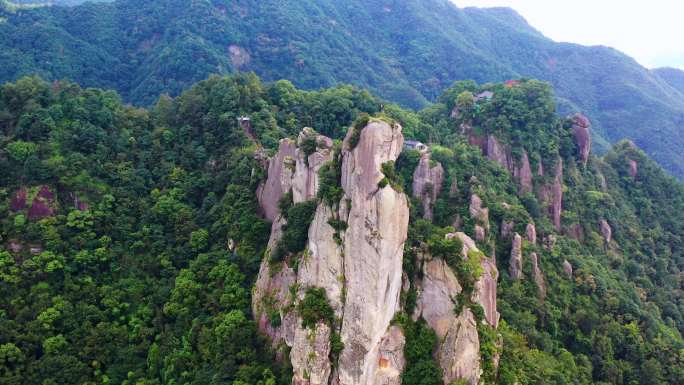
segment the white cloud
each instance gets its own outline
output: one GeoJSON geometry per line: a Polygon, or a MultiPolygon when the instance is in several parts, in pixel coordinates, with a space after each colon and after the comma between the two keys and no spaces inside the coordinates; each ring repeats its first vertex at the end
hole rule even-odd
{"type": "Polygon", "coordinates": [[[526,18],[530,24],[547,36],[557,41],[571,42],[587,45],[604,45],[614,47],[633,57],[642,64],[648,67],[668,66],[684,68],[684,45],[681,40],[684,35],[684,2],[676,0],[572,0],[453,0],[459,7],[474,6],[482,7],[507,6],[513,8],[526,18]]]}

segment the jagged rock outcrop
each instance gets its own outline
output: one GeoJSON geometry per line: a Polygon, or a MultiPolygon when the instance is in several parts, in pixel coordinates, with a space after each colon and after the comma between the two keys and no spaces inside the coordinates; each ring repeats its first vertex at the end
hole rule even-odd
{"type": "Polygon", "coordinates": [[[601,233],[606,243],[608,244],[611,242],[612,238],[612,229],[608,222],[604,219],[600,219],[600,227],[601,233]]]}
{"type": "Polygon", "coordinates": [[[557,162],[556,171],[553,185],[552,190],[552,199],[550,208],[552,220],[557,230],[561,230],[561,214],[562,210],[563,188],[563,161],[560,157],[557,162]]]}
{"type": "Polygon", "coordinates": [[[275,221],[279,213],[278,204],[283,195],[290,191],[292,184],[292,179],[295,167],[295,159],[296,143],[292,140],[288,138],[280,140],[278,152],[269,160],[268,164],[267,181],[257,189],[257,197],[262,211],[265,218],[271,222],[275,221]]]}
{"type": "Polygon", "coordinates": [[[513,232],[514,226],[515,228],[515,223],[510,221],[502,221],[501,226],[501,237],[504,238],[508,238],[513,232]]]}
{"type": "Polygon", "coordinates": [[[526,238],[529,243],[533,245],[535,245],[537,241],[537,239],[536,228],[534,224],[530,223],[528,223],[526,227],[526,238]]]}
{"type": "MultiPolygon", "coordinates": [[[[342,163],[342,184],[345,194],[337,211],[320,202],[309,229],[307,247],[302,255],[296,275],[284,262],[277,272],[273,272],[267,259],[263,261],[253,297],[253,308],[261,331],[270,336],[275,345],[284,341],[290,348],[295,384],[326,384],[330,382],[345,385],[400,384],[400,374],[404,367],[403,350],[404,338],[400,329],[390,327],[390,322],[399,308],[399,297],[402,287],[402,268],[403,246],[407,236],[409,211],[407,196],[388,185],[380,189],[378,184],[385,177],[381,172],[382,163],[397,160],[402,148],[401,126],[373,120],[359,133],[356,147],[350,148],[352,129],[345,140],[342,163]],[[296,311],[292,309],[292,301],[301,300],[308,287],[323,288],[339,322],[332,326],[338,327],[344,347],[331,379],[331,364],[329,360],[331,325],[319,323],[314,330],[303,329],[296,311]],[[282,320],[280,326],[273,326],[269,317],[280,310],[282,320]],[[347,222],[346,230],[334,229],[330,224],[331,220],[347,222]],[[292,287],[299,288],[294,298],[288,290],[292,287]]],[[[269,249],[273,249],[280,238],[284,221],[277,211],[277,201],[292,187],[294,203],[313,198],[318,190],[317,170],[331,158],[332,141],[306,128],[298,139],[299,148],[293,148],[291,141],[282,141],[280,151],[269,162],[268,178],[259,193],[264,214],[273,218],[273,223],[269,249]],[[314,139],[316,151],[305,155],[304,149],[311,151],[314,139]],[[273,207],[266,199],[276,200],[273,207]],[[286,162],[292,156],[293,162],[286,162]]]]}
{"type": "Polygon", "coordinates": [[[568,278],[572,278],[573,274],[573,268],[569,261],[565,260],[564,259],[563,265],[563,269],[568,278]]]}
{"type": "Polygon", "coordinates": [[[489,209],[482,207],[482,200],[478,195],[472,194],[469,209],[470,216],[478,221],[485,229],[485,230],[489,230],[489,209]]]}
{"type": "Polygon", "coordinates": [[[557,236],[553,234],[549,234],[544,237],[543,241],[543,245],[545,249],[549,251],[553,250],[556,244],[557,240],[557,236]]]}
{"type": "Polygon", "coordinates": [[[522,254],[522,239],[520,235],[516,233],[514,236],[512,243],[510,260],[509,265],[509,273],[512,278],[517,280],[522,279],[523,275],[522,269],[523,265],[522,254]]]}
{"type": "Polygon", "coordinates": [[[459,293],[461,293],[462,289],[454,273],[444,260],[435,258],[425,262],[423,266],[423,277],[420,283],[420,291],[416,304],[416,308],[414,318],[417,319],[421,316],[436,333],[440,340],[444,338],[450,329],[455,317],[454,310],[454,300],[459,293]]]}
{"type": "Polygon", "coordinates": [[[544,298],[546,294],[546,287],[542,271],[541,270],[538,256],[536,252],[531,252],[530,257],[532,262],[533,270],[533,280],[537,286],[540,297],[544,298]]]}
{"type": "Polygon", "coordinates": [[[581,113],[576,113],[572,119],[572,128],[575,141],[578,148],[579,149],[580,159],[585,166],[588,160],[591,149],[591,134],[590,129],[591,125],[589,119],[581,113]]]}
{"type": "Polygon", "coordinates": [[[439,363],[443,371],[443,379],[445,384],[450,384],[458,380],[463,380],[472,385],[478,384],[481,375],[480,356],[480,346],[475,317],[469,308],[464,307],[459,316],[455,318],[449,331],[441,344],[438,348],[437,354],[439,363]]]}
{"type": "Polygon", "coordinates": [[[295,152],[296,165],[292,183],[293,202],[302,202],[314,197],[318,189],[318,171],[322,165],[332,160],[333,153],[332,149],[333,145],[333,141],[329,138],[318,134],[312,129],[307,127],[300,132],[297,142],[298,147],[295,152]],[[304,143],[312,140],[315,144],[315,150],[308,155],[304,149],[304,143]]]}
{"type": "Polygon", "coordinates": [[[360,133],[358,143],[351,149],[352,129],[345,139],[342,168],[342,186],[350,205],[344,242],[344,261],[346,293],[341,333],[342,342],[346,345],[339,358],[339,385],[371,385],[379,383],[376,377],[379,363],[376,359],[382,338],[387,331],[391,321],[399,307],[399,297],[402,285],[402,266],[403,246],[407,236],[409,213],[407,196],[395,190],[389,184],[379,189],[378,184],[384,177],[380,170],[383,163],[396,160],[402,150],[403,139],[401,126],[388,124],[382,121],[372,120],[360,133]]]}
{"type": "Polygon", "coordinates": [[[523,194],[529,193],[533,191],[533,181],[532,172],[527,151],[523,150],[520,167],[518,168],[516,173],[520,186],[520,193],[523,194]]]}
{"type": "Polygon", "coordinates": [[[424,219],[433,219],[433,206],[441,190],[444,179],[444,170],[442,166],[439,162],[432,162],[430,153],[423,153],[413,175],[413,184],[412,188],[414,197],[419,199],[422,203],[424,219]]]}
{"type": "Polygon", "coordinates": [[[496,162],[509,171],[511,168],[511,161],[510,156],[507,152],[507,148],[499,143],[498,139],[493,135],[489,135],[487,139],[487,143],[486,156],[491,160],[496,162]]]}
{"type": "MultiPolygon", "coordinates": [[[[478,384],[480,373],[479,337],[474,317],[470,309],[464,306],[458,314],[454,313],[455,301],[462,289],[452,269],[442,259],[431,259],[429,257],[424,261],[422,278],[417,282],[418,298],[414,318],[423,317],[430,327],[434,329],[440,342],[436,352],[436,358],[442,368],[445,384],[461,379],[471,384],[478,384]]],[[[481,261],[483,273],[474,285],[471,300],[482,306],[485,314],[485,321],[496,329],[500,316],[496,308],[496,284],[498,273],[494,261],[484,256],[477,247],[474,241],[463,232],[447,234],[447,238],[459,238],[463,244],[462,255],[463,259],[473,252],[483,255],[481,261]]]]}

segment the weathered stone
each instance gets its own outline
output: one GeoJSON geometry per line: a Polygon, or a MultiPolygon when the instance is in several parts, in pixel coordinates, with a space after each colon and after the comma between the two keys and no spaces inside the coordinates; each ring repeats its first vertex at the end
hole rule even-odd
{"type": "Polygon", "coordinates": [[[28,193],[26,188],[22,188],[17,190],[14,195],[10,202],[10,210],[15,211],[20,211],[25,209],[27,204],[27,197],[28,193]]]}
{"type": "Polygon", "coordinates": [[[425,263],[423,267],[423,278],[420,284],[420,290],[416,305],[416,313],[414,318],[422,317],[432,329],[434,329],[440,339],[445,337],[455,317],[454,310],[454,300],[462,289],[456,277],[451,269],[444,260],[435,258],[425,263]]]}
{"type": "Polygon", "coordinates": [[[423,215],[425,219],[432,220],[433,216],[433,206],[438,197],[441,190],[444,179],[444,171],[442,166],[438,161],[433,165],[429,153],[424,153],[421,157],[420,161],[413,174],[413,196],[421,201],[423,208],[423,215]]]}
{"type": "Polygon", "coordinates": [[[489,208],[482,208],[482,201],[478,195],[472,194],[470,204],[469,211],[471,218],[476,219],[487,231],[489,228],[489,208]]]}
{"type": "Polygon", "coordinates": [[[600,219],[600,229],[604,239],[606,243],[610,243],[612,239],[612,229],[608,222],[604,219],[600,219]]]}
{"type": "Polygon", "coordinates": [[[521,160],[521,164],[518,170],[518,178],[520,185],[520,193],[523,194],[529,193],[533,191],[533,184],[532,173],[528,155],[527,151],[523,150],[523,154],[521,160]]]}
{"type": "Polygon", "coordinates": [[[279,214],[278,204],[283,195],[290,191],[292,184],[292,180],[295,169],[295,155],[296,147],[294,141],[286,138],[281,140],[278,151],[274,157],[269,160],[268,164],[267,181],[257,189],[257,197],[264,216],[269,221],[273,222],[279,214]]]}
{"type": "Polygon", "coordinates": [[[514,236],[511,249],[511,253],[509,265],[509,273],[512,278],[517,280],[522,279],[523,274],[522,273],[523,260],[522,259],[522,239],[520,235],[516,233],[514,236]]]}
{"type": "Polygon", "coordinates": [[[399,309],[399,296],[402,284],[402,266],[403,246],[407,236],[409,214],[408,201],[404,194],[396,191],[389,185],[379,189],[378,184],[384,177],[381,171],[381,164],[397,159],[403,147],[403,137],[401,133],[401,126],[373,120],[361,132],[355,148],[351,149],[349,144],[353,129],[349,132],[345,141],[342,169],[342,186],[345,192],[345,199],[351,199],[351,204],[344,241],[344,262],[346,290],[341,336],[345,346],[339,358],[339,385],[373,385],[380,342],[395,314],[399,309]]]}
{"type": "Polygon", "coordinates": [[[281,310],[292,302],[292,298],[290,298],[289,289],[296,281],[295,271],[284,263],[277,272],[272,272],[269,260],[266,258],[262,262],[257,280],[255,284],[252,299],[252,310],[256,318],[258,327],[261,333],[269,336],[274,347],[284,342],[291,346],[293,342],[296,323],[296,318],[293,313],[285,314],[281,310]],[[275,313],[280,313],[281,321],[279,325],[271,322],[271,316],[275,313]]]}
{"type": "Polygon", "coordinates": [[[548,234],[548,235],[544,237],[544,248],[549,251],[553,250],[556,244],[557,238],[554,234],[548,234]]]}
{"type": "Polygon", "coordinates": [[[543,274],[539,265],[539,261],[537,253],[533,252],[530,255],[533,267],[533,279],[537,286],[540,297],[544,298],[546,294],[546,287],[544,279],[543,274]]]}
{"type": "Polygon", "coordinates": [[[458,184],[456,179],[453,179],[449,189],[449,196],[453,198],[458,196],[458,192],[459,192],[458,188],[458,184]]]}
{"type": "Polygon", "coordinates": [[[460,315],[453,321],[449,330],[444,340],[438,349],[437,354],[438,361],[443,371],[443,380],[445,384],[449,384],[458,380],[463,380],[472,385],[478,384],[481,375],[480,360],[480,347],[475,318],[470,309],[465,306],[460,315]]]}
{"type": "Polygon", "coordinates": [[[309,229],[307,251],[300,262],[297,277],[297,281],[302,289],[309,287],[325,288],[329,301],[337,316],[341,316],[343,305],[342,300],[344,280],[343,253],[342,246],[335,241],[335,231],[328,223],[333,217],[333,213],[330,207],[321,202],[317,208],[314,218],[309,229]]]}
{"type": "Polygon", "coordinates": [[[573,274],[573,268],[569,261],[565,260],[564,259],[563,265],[563,269],[568,278],[572,278],[573,274]]]}
{"type": "Polygon", "coordinates": [[[401,385],[401,374],[404,370],[405,366],[404,350],[405,342],[405,338],[402,329],[397,326],[391,326],[381,340],[377,360],[377,366],[373,375],[371,384],[394,385],[401,385]]]}
{"type": "Polygon", "coordinates": [[[319,322],[313,330],[298,325],[295,332],[290,357],[293,369],[293,378],[292,383],[295,385],[327,385],[331,370],[331,364],[329,359],[330,347],[330,329],[328,325],[323,322],[319,322]]]}
{"type": "Polygon", "coordinates": [[[487,144],[486,155],[489,159],[498,163],[505,169],[511,171],[511,166],[510,157],[507,152],[506,148],[500,144],[494,135],[489,135],[487,139],[487,144]]]}
{"type": "Polygon", "coordinates": [[[498,271],[494,260],[486,257],[482,259],[481,264],[483,268],[483,273],[475,284],[473,292],[472,301],[482,306],[485,316],[485,321],[492,327],[497,328],[500,317],[500,315],[497,309],[497,289],[498,271]]]}
{"type": "Polygon", "coordinates": [[[479,242],[484,242],[486,238],[486,233],[485,229],[481,226],[479,225],[475,225],[474,232],[475,230],[475,239],[479,242]]]}
{"type": "Polygon", "coordinates": [[[577,113],[572,119],[572,126],[574,138],[579,150],[580,158],[583,164],[586,165],[588,160],[591,149],[591,136],[590,129],[591,125],[589,119],[585,116],[579,113],[577,113]]]}
{"type": "Polygon", "coordinates": [[[526,238],[529,243],[533,245],[535,245],[537,241],[536,228],[534,224],[530,223],[526,226],[526,238]]]}
{"type": "Polygon", "coordinates": [[[297,142],[300,147],[295,150],[296,167],[293,178],[292,185],[293,201],[297,203],[306,201],[315,197],[318,189],[319,181],[318,173],[321,167],[326,163],[332,160],[333,154],[331,150],[331,139],[318,134],[312,129],[307,127],[300,132],[297,142]],[[308,140],[314,140],[316,144],[316,150],[312,153],[307,155],[301,146],[308,140]]]}

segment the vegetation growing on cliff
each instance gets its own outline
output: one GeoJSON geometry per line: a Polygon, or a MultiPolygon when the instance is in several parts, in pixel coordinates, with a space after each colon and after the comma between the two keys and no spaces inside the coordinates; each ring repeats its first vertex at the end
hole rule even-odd
{"type": "MultiPolygon", "coordinates": [[[[294,137],[303,126],[340,140],[361,111],[375,116],[384,107],[368,93],[346,86],[315,92],[299,91],[286,81],[264,84],[251,74],[226,78],[212,77],[174,99],[163,95],[149,111],[124,105],[117,93],[27,78],[0,88],[0,232],[0,298],[0,383],[37,385],[49,379],[58,384],[95,382],[160,384],[167,383],[289,384],[291,373],[277,364],[252,319],[249,293],[267,244],[270,225],[260,217],[254,191],[264,175],[258,155],[276,149],[279,138],[294,137]],[[258,144],[244,134],[236,118],[249,115],[258,144]]],[[[498,331],[504,343],[496,381],[502,384],[629,383],[666,384],[683,378],[684,301],[681,288],[684,188],[628,142],[621,143],[603,158],[591,158],[586,167],[577,162],[577,149],[563,120],[555,116],[549,86],[531,80],[517,86],[458,84],[446,92],[438,104],[417,113],[386,105],[383,112],[404,125],[406,135],[431,143],[432,159],[443,164],[446,179],[434,208],[434,223],[419,220],[419,205],[413,205],[403,270],[415,280],[415,261],[424,244],[433,254],[450,256],[460,245],[443,241],[445,233],[457,229],[473,236],[475,223],[468,210],[471,195],[476,192],[490,210],[488,233],[478,246],[486,255],[496,255],[500,273],[498,306],[503,318],[498,331]],[[456,99],[466,88],[473,94],[493,89],[493,99],[482,102],[472,121],[473,133],[495,135],[515,154],[529,152],[533,170],[540,162],[547,173],[533,182],[545,184],[559,156],[563,159],[563,224],[559,233],[548,219],[548,206],[533,193],[521,194],[518,183],[505,168],[489,160],[461,134],[461,121],[450,117],[456,99]],[[538,245],[524,244],[524,252],[538,252],[548,291],[542,301],[531,277],[531,263],[525,258],[522,282],[507,276],[510,240],[500,235],[504,219],[521,235],[527,223],[534,222],[540,235],[538,245]],[[603,241],[598,220],[605,219],[613,228],[612,242],[603,241]],[[557,235],[555,247],[544,248],[543,238],[557,235]],[[566,258],[575,269],[571,278],[562,268],[566,258]]],[[[441,383],[439,368],[430,354],[437,340],[423,322],[406,320],[406,383],[441,383]]],[[[331,204],[339,204],[339,162],[323,169],[320,198],[331,204]]],[[[312,206],[287,204],[292,213],[293,249],[301,247],[312,206]]],[[[395,163],[395,182],[408,190],[417,155],[408,151],[395,163]]],[[[482,330],[482,355],[492,354],[497,338],[482,330]]],[[[330,313],[319,301],[312,301],[315,318],[330,313]]],[[[416,292],[404,296],[409,314],[416,292]]],[[[485,365],[485,380],[492,381],[492,372],[485,365]]]]}

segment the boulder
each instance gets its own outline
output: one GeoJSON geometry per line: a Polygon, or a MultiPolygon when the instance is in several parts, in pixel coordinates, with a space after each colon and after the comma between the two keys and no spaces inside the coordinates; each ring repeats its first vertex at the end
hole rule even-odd
{"type": "Polygon", "coordinates": [[[513,240],[511,249],[511,253],[509,265],[509,273],[512,278],[518,280],[522,279],[523,275],[522,269],[523,265],[522,254],[522,239],[519,234],[515,233],[513,240]]]}
{"type": "Polygon", "coordinates": [[[585,166],[588,160],[591,149],[591,136],[590,129],[591,125],[588,118],[580,113],[577,113],[572,119],[572,128],[575,141],[579,151],[580,159],[585,166]]]}
{"type": "Polygon", "coordinates": [[[444,179],[444,169],[439,162],[432,163],[430,153],[423,153],[418,165],[415,170],[413,176],[413,183],[412,188],[413,192],[413,196],[421,201],[423,208],[423,215],[425,219],[432,220],[433,216],[433,206],[438,197],[441,190],[444,179]]]}

